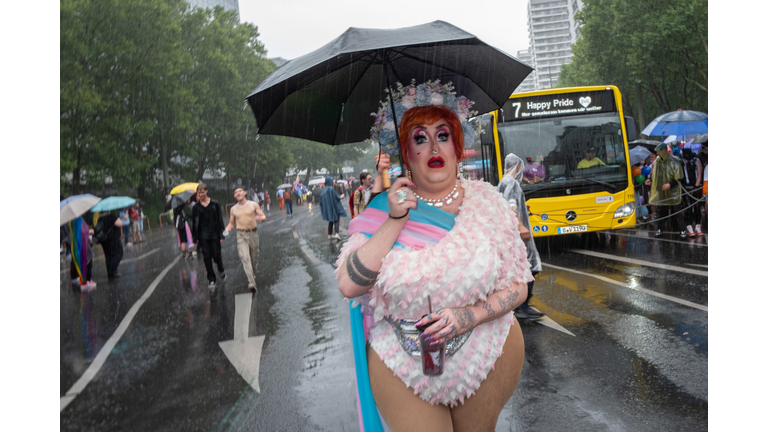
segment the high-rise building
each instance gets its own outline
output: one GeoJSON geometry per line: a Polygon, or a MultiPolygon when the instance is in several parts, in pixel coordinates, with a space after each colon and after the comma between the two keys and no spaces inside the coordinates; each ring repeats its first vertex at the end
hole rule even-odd
{"type": "Polygon", "coordinates": [[[222,6],[227,10],[233,10],[237,12],[239,19],[239,5],[238,0],[186,0],[192,7],[209,8],[211,9],[218,5],[222,6]]]}
{"type": "Polygon", "coordinates": [[[528,9],[529,51],[532,58],[531,64],[535,69],[534,83],[537,90],[551,88],[556,86],[562,65],[570,62],[572,58],[571,47],[579,33],[574,13],[584,6],[581,0],[529,0],[528,9]]]}
{"type": "MultiPolygon", "coordinates": [[[[533,70],[525,79],[516,89],[514,93],[526,92],[536,90],[536,86],[535,82],[536,78],[536,70],[533,70]]],[[[533,58],[531,54],[531,49],[519,51],[517,53],[517,58],[521,61],[528,64],[533,66],[533,58]]]]}

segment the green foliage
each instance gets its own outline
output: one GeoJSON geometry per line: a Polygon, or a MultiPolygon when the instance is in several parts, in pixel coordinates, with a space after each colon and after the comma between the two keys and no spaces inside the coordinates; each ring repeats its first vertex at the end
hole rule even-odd
{"type": "Polygon", "coordinates": [[[707,24],[708,0],[585,0],[583,9],[575,16],[581,25],[579,37],[572,48],[574,56],[572,63],[563,66],[558,83],[560,87],[611,84],[619,86],[625,99],[625,107],[630,115],[643,113],[646,124],[660,114],[678,109],[684,109],[708,112],[708,35],[707,24]]]}
{"type": "Polygon", "coordinates": [[[282,183],[286,170],[293,166],[332,169],[360,156],[362,144],[333,147],[288,137],[256,135],[256,125],[250,109],[244,109],[244,97],[276,68],[259,39],[258,28],[249,23],[240,23],[235,12],[218,7],[211,9],[190,8],[184,0],[62,0],[60,7],[60,156],[61,194],[65,196],[82,192],[81,182],[93,191],[111,177],[112,186],[120,191],[135,190],[151,212],[157,211],[149,201],[156,201],[178,182],[200,180],[205,172],[226,174],[229,185],[238,178],[250,178],[267,187],[282,183]],[[71,174],[71,184],[65,178],[71,174]]]}

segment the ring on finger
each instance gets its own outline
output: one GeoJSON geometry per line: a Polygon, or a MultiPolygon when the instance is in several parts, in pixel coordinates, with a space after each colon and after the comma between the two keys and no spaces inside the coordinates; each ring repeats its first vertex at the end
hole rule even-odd
{"type": "Polygon", "coordinates": [[[408,196],[406,191],[401,189],[396,191],[397,197],[398,197],[397,202],[399,204],[405,202],[408,196]]]}

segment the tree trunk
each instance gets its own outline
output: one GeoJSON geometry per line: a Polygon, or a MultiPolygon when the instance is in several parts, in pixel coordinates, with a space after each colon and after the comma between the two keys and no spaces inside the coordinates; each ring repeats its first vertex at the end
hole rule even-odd
{"type": "Polygon", "coordinates": [[[639,128],[638,132],[645,129],[646,125],[644,114],[644,110],[642,90],[640,83],[636,83],[636,95],[638,107],[638,118],[637,124],[639,128]]]}
{"type": "Polygon", "coordinates": [[[169,186],[168,170],[167,161],[167,145],[164,139],[163,133],[163,129],[161,126],[160,130],[161,152],[162,163],[163,181],[163,192],[164,194],[170,191],[169,186]]]}
{"type": "Polygon", "coordinates": [[[307,172],[304,181],[303,185],[308,185],[311,175],[312,167],[310,166],[307,167],[307,172]]]}

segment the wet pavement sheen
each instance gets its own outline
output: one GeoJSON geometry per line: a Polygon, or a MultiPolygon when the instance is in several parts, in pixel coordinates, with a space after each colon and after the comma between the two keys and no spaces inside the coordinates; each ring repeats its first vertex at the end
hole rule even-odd
{"type": "MultiPolygon", "coordinates": [[[[253,390],[224,354],[218,343],[234,339],[235,295],[249,292],[232,235],[224,242],[222,252],[228,279],[209,291],[202,258],[176,261],[141,307],[94,378],[60,414],[60,430],[170,430],[357,431],[358,427],[348,305],[336,287],[333,267],[341,242],[326,240],[327,223],[321,220],[318,206],[296,206],[292,219],[274,208],[267,221],[259,225],[260,259],[256,276],[258,291],[253,295],[248,336],[265,336],[260,363],[260,393],[253,390]]],[[[535,322],[520,321],[525,339],[525,363],[520,383],[499,417],[497,431],[610,431],[707,430],[708,312],[630,288],[634,286],[704,306],[708,303],[708,276],[679,270],[707,271],[707,239],[686,240],[669,234],[660,239],[646,238],[646,230],[611,233],[536,239],[545,266],[536,279],[532,304],[574,336],[535,322]],[[588,255],[581,251],[606,254],[617,259],[588,255]]],[[[97,289],[82,293],[69,285],[68,260],[62,259],[60,338],[60,395],[65,396],[156,277],[180,255],[173,229],[145,231],[146,241],[125,249],[119,280],[107,281],[101,248],[95,247],[94,272],[97,289]]],[[[342,219],[342,239],[350,219],[342,219]]]]}

